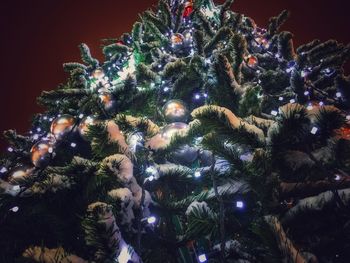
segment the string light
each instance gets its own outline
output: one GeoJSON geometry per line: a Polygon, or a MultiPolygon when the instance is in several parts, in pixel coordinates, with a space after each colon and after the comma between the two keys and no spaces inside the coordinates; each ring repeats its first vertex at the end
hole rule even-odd
{"type": "Polygon", "coordinates": [[[244,203],[241,201],[237,201],[236,203],[236,207],[241,209],[244,208],[244,203]]]}
{"type": "Polygon", "coordinates": [[[19,207],[17,206],[14,207],[9,210],[13,212],[15,213],[19,211],[19,207]]]}
{"type": "Polygon", "coordinates": [[[205,254],[202,254],[198,256],[198,260],[200,263],[207,262],[207,258],[205,254]]]}
{"type": "Polygon", "coordinates": [[[315,135],[317,133],[318,129],[317,127],[313,127],[311,131],[312,132],[310,133],[315,135]]]}
{"type": "Polygon", "coordinates": [[[150,224],[154,224],[156,221],[156,217],[155,216],[151,216],[147,218],[147,223],[150,224]]]}
{"type": "Polygon", "coordinates": [[[0,170],[0,173],[4,174],[5,173],[8,171],[6,167],[2,167],[0,170]]]}
{"type": "Polygon", "coordinates": [[[13,152],[14,151],[12,147],[8,147],[7,151],[8,149],[8,152],[13,152]]]}
{"type": "Polygon", "coordinates": [[[278,115],[278,112],[276,110],[272,110],[271,113],[271,115],[276,116],[278,115]]]}
{"type": "Polygon", "coordinates": [[[200,171],[196,171],[194,174],[194,177],[197,178],[201,177],[201,172],[200,171]]]}

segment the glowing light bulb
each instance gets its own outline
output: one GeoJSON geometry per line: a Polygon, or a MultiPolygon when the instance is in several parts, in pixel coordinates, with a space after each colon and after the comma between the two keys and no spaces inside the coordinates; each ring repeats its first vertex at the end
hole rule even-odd
{"type": "Polygon", "coordinates": [[[241,201],[237,201],[236,203],[236,207],[239,208],[243,208],[244,207],[244,203],[241,201]]]}
{"type": "Polygon", "coordinates": [[[207,260],[207,258],[205,254],[202,254],[198,256],[198,259],[200,263],[206,262],[207,260]]]}
{"type": "Polygon", "coordinates": [[[154,224],[156,221],[156,217],[152,216],[147,218],[147,223],[150,224],[154,224]]]}
{"type": "Polygon", "coordinates": [[[196,171],[194,174],[195,177],[197,178],[201,177],[201,175],[200,171],[196,171]]]}

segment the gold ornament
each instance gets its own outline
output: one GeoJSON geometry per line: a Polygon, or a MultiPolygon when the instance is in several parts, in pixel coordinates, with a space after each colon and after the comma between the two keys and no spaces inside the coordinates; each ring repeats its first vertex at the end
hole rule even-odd
{"type": "Polygon", "coordinates": [[[78,127],[78,131],[82,138],[85,139],[86,139],[86,135],[89,129],[89,126],[97,123],[97,120],[94,118],[90,116],[87,116],[81,121],[78,127]]]}
{"type": "Polygon", "coordinates": [[[66,114],[57,118],[52,122],[50,130],[51,132],[55,137],[56,138],[61,138],[68,134],[73,128],[75,124],[75,119],[73,116],[66,114]]]}
{"type": "Polygon", "coordinates": [[[189,114],[189,110],[188,112],[187,108],[183,102],[179,100],[169,100],[163,107],[163,114],[165,118],[168,122],[183,122],[187,120],[189,114]]]}
{"type": "Polygon", "coordinates": [[[110,111],[114,109],[116,105],[116,102],[112,96],[112,95],[106,92],[102,92],[99,96],[100,99],[102,104],[103,104],[104,108],[106,111],[110,111]]]}
{"type": "Polygon", "coordinates": [[[183,35],[179,33],[176,33],[172,35],[171,38],[172,47],[177,50],[181,48],[183,44],[184,40],[184,36],[183,35]]]}
{"type": "Polygon", "coordinates": [[[92,77],[95,79],[99,80],[103,79],[105,75],[103,70],[102,68],[98,68],[94,70],[92,74],[92,77]]]}
{"type": "Polygon", "coordinates": [[[52,156],[53,150],[53,142],[49,140],[42,140],[38,142],[31,148],[31,159],[34,166],[41,168],[47,166],[52,156]]]}

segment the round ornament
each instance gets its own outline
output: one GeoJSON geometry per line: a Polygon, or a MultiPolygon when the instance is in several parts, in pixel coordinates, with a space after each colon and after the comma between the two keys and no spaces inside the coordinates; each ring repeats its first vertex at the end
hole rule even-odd
{"type": "Polygon", "coordinates": [[[188,125],[185,123],[180,122],[176,122],[168,125],[161,129],[161,137],[170,141],[172,137],[176,134],[180,135],[184,135],[187,131],[188,129],[188,125]]]}
{"type": "Polygon", "coordinates": [[[116,102],[111,94],[110,94],[106,92],[102,92],[99,96],[100,99],[102,104],[103,104],[105,110],[109,112],[116,108],[116,102]]]}
{"type": "Polygon", "coordinates": [[[73,128],[75,124],[75,119],[73,116],[66,114],[59,117],[58,117],[52,122],[50,130],[51,132],[55,137],[56,138],[61,138],[67,135],[73,128]]]}
{"type": "Polygon", "coordinates": [[[99,80],[103,79],[105,75],[103,70],[102,68],[99,68],[95,69],[92,73],[92,77],[95,79],[99,80]]]}
{"type": "Polygon", "coordinates": [[[184,10],[183,15],[184,18],[188,17],[189,16],[190,16],[193,11],[193,1],[191,0],[190,1],[186,1],[184,10]]]}
{"type": "Polygon", "coordinates": [[[142,146],[144,142],[144,137],[142,133],[140,132],[136,132],[128,136],[127,143],[128,144],[130,149],[134,152],[136,152],[138,147],[142,146]]]}
{"type": "Polygon", "coordinates": [[[97,121],[94,117],[88,116],[81,121],[78,127],[78,131],[80,135],[83,139],[86,139],[87,132],[88,132],[90,124],[91,125],[93,125],[97,123],[97,121]]]}
{"type": "Polygon", "coordinates": [[[177,150],[172,154],[172,160],[173,162],[178,164],[190,166],[198,157],[199,153],[199,150],[193,147],[187,146],[189,145],[186,145],[177,150]]]}
{"type": "Polygon", "coordinates": [[[186,122],[189,114],[189,112],[184,102],[183,102],[179,100],[169,100],[163,107],[163,114],[167,122],[186,122]]]}
{"type": "Polygon", "coordinates": [[[192,45],[193,45],[193,39],[192,32],[191,30],[187,30],[183,32],[183,36],[184,38],[183,42],[186,47],[188,47],[192,45]]]}
{"type": "Polygon", "coordinates": [[[176,50],[180,50],[182,48],[184,41],[184,37],[183,35],[179,33],[176,33],[171,36],[171,41],[172,47],[176,50]]]}
{"type": "Polygon", "coordinates": [[[53,151],[53,144],[51,141],[47,140],[42,140],[34,144],[34,145],[31,149],[31,158],[32,162],[35,167],[42,168],[48,165],[51,159],[53,151]]]}
{"type": "Polygon", "coordinates": [[[257,66],[258,62],[258,61],[257,57],[256,57],[252,55],[248,55],[245,59],[246,65],[251,68],[255,68],[257,66]]]}

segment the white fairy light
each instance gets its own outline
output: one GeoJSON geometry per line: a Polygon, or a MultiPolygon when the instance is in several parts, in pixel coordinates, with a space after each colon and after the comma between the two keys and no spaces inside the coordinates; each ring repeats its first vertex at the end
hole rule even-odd
{"type": "Polygon", "coordinates": [[[0,170],[0,174],[1,172],[2,174],[7,172],[8,171],[6,167],[2,167],[0,170]]]}
{"type": "Polygon", "coordinates": [[[341,176],[337,174],[334,179],[334,180],[339,181],[341,180],[341,176]]]}
{"type": "Polygon", "coordinates": [[[48,150],[49,153],[53,153],[53,148],[51,147],[49,147],[48,150]]]}
{"type": "Polygon", "coordinates": [[[12,147],[8,147],[8,149],[7,149],[9,152],[13,152],[14,151],[12,147]]]}
{"type": "Polygon", "coordinates": [[[84,116],[84,114],[79,114],[78,118],[79,116],[79,119],[82,119],[84,116]]]}
{"type": "Polygon", "coordinates": [[[291,104],[292,102],[292,104],[296,102],[295,99],[291,99],[290,102],[291,104]]]}
{"type": "Polygon", "coordinates": [[[320,101],[322,102],[319,102],[319,106],[324,106],[324,102],[320,101]]]}
{"type": "Polygon", "coordinates": [[[276,110],[272,110],[271,113],[271,115],[276,116],[278,115],[278,112],[276,110]]]}
{"type": "Polygon", "coordinates": [[[15,213],[19,211],[19,207],[17,206],[14,207],[9,210],[13,212],[15,213]]]}
{"type": "Polygon", "coordinates": [[[207,260],[207,258],[205,254],[202,254],[198,256],[198,261],[201,263],[208,261],[207,260]]]}
{"type": "Polygon", "coordinates": [[[195,97],[195,99],[198,99],[196,100],[200,99],[200,95],[198,94],[196,94],[195,97]]]}
{"type": "Polygon", "coordinates": [[[346,118],[346,120],[350,121],[350,115],[347,115],[346,118]]]}
{"type": "Polygon", "coordinates": [[[74,148],[78,145],[77,144],[73,142],[69,145],[73,148],[74,148]]]}
{"type": "Polygon", "coordinates": [[[136,63],[135,59],[133,55],[131,55],[129,60],[128,62],[128,66],[124,68],[120,71],[119,70],[118,74],[121,80],[125,80],[129,74],[131,75],[135,73],[136,69],[136,63]]]}
{"type": "Polygon", "coordinates": [[[315,135],[317,133],[318,129],[317,127],[313,127],[311,131],[311,134],[315,135]]]}
{"type": "Polygon", "coordinates": [[[196,171],[194,174],[194,177],[198,178],[201,177],[201,172],[200,171],[196,171]]]}
{"type": "Polygon", "coordinates": [[[310,95],[309,94],[309,91],[305,91],[304,94],[306,96],[310,95]]]}
{"type": "Polygon", "coordinates": [[[236,207],[239,208],[243,208],[244,207],[244,203],[241,201],[237,201],[236,203],[236,207]]]}
{"type": "Polygon", "coordinates": [[[127,246],[125,244],[122,248],[120,253],[117,259],[117,262],[121,263],[125,263],[129,262],[132,258],[129,252],[129,250],[127,246]]]}
{"type": "Polygon", "coordinates": [[[163,90],[165,92],[169,91],[169,87],[164,87],[163,90]]]}
{"type": "Polygon", "coordinates": [[[147,218],[147,223],[150,224],[154,224],[156,221],[156,217],[155,216],[151,216],[147,218]]]}
{"type": "Polygon", "coordinates": [[[341,98],[342,96],[343,95],[339,92],[337,92],[336,95],[337,98],[341,98]]]}
{"type": "Polygon", "coordinates": [[[33,138],[34,140],[38,140],[39,136],[38,134],[34,134],[33,138]]]}

